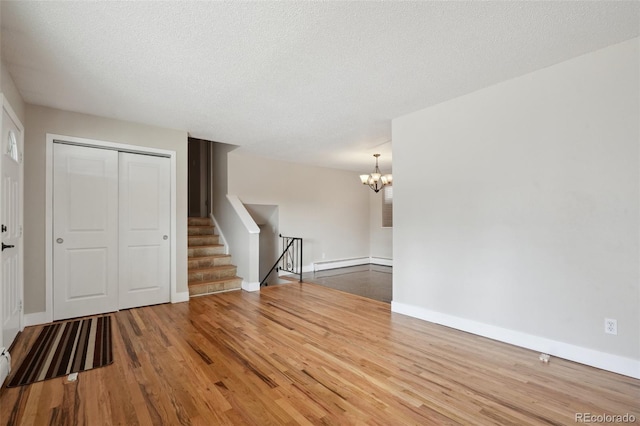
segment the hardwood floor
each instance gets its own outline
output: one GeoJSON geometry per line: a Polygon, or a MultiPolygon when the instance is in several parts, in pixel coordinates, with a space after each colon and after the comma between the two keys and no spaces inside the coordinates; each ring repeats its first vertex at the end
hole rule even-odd
{"type": "Polygon", "coordinates": [[[390,303],[392,299],[392,267],[370,264],[357,266],[340,268],[315,272],[303,273],[303,281],[322,285],[328,287],[380,301],[390,303]]]}
{"type": "MultiPolygon", "coordinates": [[[[545,365],[539,361],[537,353],[392,313],[388,304],[312,284],[294,283],[263,288],[260,293],[233,292],[193,298],[187,303],[158,305],[113,313],[114,364],[79,374],[77,383],[61,378],[0,391],[1,424],[20,425],[114,424],[185,425],[252,424],[256,425],[323,424],[425,425],[434,424],[574,424],[575,413],[612,414],[630,413],[640,420],[640,381],[555,358],[545,365]]],[[[18,359],[38,333],[40,326],[26,329],[17,342],[14,354],[18,359]]]]}

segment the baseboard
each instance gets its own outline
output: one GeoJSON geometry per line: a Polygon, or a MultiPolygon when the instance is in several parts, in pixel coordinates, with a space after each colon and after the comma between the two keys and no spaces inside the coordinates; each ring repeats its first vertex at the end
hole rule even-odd
{"type": "Polygon", "coordinates": [[[307,268],[303,268],[303,272],[313,272],[333,269],[370,264],[385,266],[393,266],[393,259],[376,257],[364,257],[360,258],[345,259],[337,260],[316,262],[311,265],[312,269],[310,270],[304,270],[307,268]]]}
{"type": "Polygon", "coordinates": [[[313,271],[320,271],[339,268],[362,265],[370,263],[370,257],[363,257],[361,258],[357,258],[337,260],[315,262],[313,265],[313,271]]]}
{"type": "Polygon", "coordinates": [[[46,312],[35,312],[37,313],[24,314],[24,326],[30,326],[50,323],[52,320],[46,312]]]}
{"type": "Polygon", "coordinates": [[[246,291],[251,292],[259,291],[260,289],[260,282],[247,282],[243,280],[241,285],[242,289],[246,291]]]}
{"type": "Polygon", "coordinates": [[[467,332],[517,346],[609,371],[635,378],[640,379],[640,361],[570,344],[499,327],[426,309],[421,307],[397,302],[391,302],[391,311],[467,332]]]}
{"type": "Polygon", "coordinates": [[[188,301],[190,296],[188,291],[184,292],[178,292],[173,294],[171,298],[171,303],[177,303],[186,302],[188,301]]]}
{"type": "MultiPolygon", "coordinates": [[[[25,314],[24,317],[24,326],[30,326],[50,323],[53,321],[50,317],[47,312],[35,312],[37,313],[25,314]]],[[[185,302],[189,300],[189,291],[183,292],[174,293],[171,298],[171,303],[176,303],[185,302]]]]}
{"type": "Polygon", "coordinates": [[[389,266],[392,267],[393,265],[393,259],[387,258],[372,257],[368,258],[370,259],[369,263],[377,265],[385,266],[389,266]]]}

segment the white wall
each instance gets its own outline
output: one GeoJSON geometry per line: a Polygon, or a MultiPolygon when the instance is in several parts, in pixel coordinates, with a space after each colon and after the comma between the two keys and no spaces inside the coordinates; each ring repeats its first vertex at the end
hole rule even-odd
{"type": "MultiPolygon", "coordinates": [[[[278,259],[280,255],[281,245],[278,235],[279,233],[278,229],[279,223],[278,207],[271,205],[263,205],[249,204],[244,206],[260,229],[259,240],[259,279],[262,281],[278,259]]],[[[277,279],[278,275],[274,270],[271,276],[271,280],[277,279]]]]}
{"type": "Polygon", "coordinates": [[[25,140],[25,192],[24,205],[25,283],[24,287],[25,301],[25,313],[45,312],[45,171],[46,133],[87,138],[176,151],[177,181],[176,243],[177,249],[177,292],[187,292],[187,134],[183,131],[167,129],[31,105],[26,105],[25,140]]]}
{"type": "Polygon", "coordinates": [[[640,361],[639,174],[640,109],[639,104],[639,39],[630,40],[393,120],[394,190],[394,266],[393,289],[394,310],[483,329],[492,330],[499,340],[503,331],[514,330],[524,346],[545,345],[567,357],[589,355],[581,361],[606,368],[615,360],[625,365],[623,373],[640,376],[640,361]],[[618,336],[604,334],[604,317],[618,319],[618,336]],[[603,354],[602,362],[593,360],[603,354]]]}
{"type": "Polygon", "coordinates": [[[393,259],[393,228],[382,228],[382,200],[383,196],[382,191],[376,193],[370,189],[369,191],[370,230],[369,228],[370,240],[370,256],[374,258],[389,259],[393,259]]]}
{"type": "Polygon", "coordinates": [[[357,173],[285,162],[256,157],[235,151],[229,153],[228,172],[228,193],[238,195],[244,204],[262,204],[277,205],[279,214],[279,232],[286,236],[304,238],[303,263],[308,269],[316,261],[345,259],[369,256],[369,190],[360,183],[357,173]]]}
{"type": "Polygon", "coordinates": [[[251,291],[259,290],[259,256],[260,252],[259,239],[259,228],[235,193],[230,192],[228,183],[229,175],[228,158],[236,146],[219,143],[213,143],[212,150],[212,212],[224,236],[234,263],[237,267],[237,274],[243,279],[242,288],[251,291]]]}
{"type": "Polygon", "coordinates": [[[219,143],[212,143],[211,150],[211,160],[212,180],[211,184],[212,194],[212,210],[213,214],[221,228],[222,233],[226,236],[227,230],[225,224],[225,217],[226,213],[231,207],[228,203],[226,196],[228,192],[228,169],[227,162],[228,153],[237,148],[237,146],[219,143]]]}

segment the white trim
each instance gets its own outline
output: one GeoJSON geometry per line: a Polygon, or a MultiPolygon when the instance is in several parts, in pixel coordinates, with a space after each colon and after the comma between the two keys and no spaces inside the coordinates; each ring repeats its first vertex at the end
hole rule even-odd
{"type": "MultiPolygon", "coordinates": [[[[355,266],[372,264],[393,267],[393,259],[373,257],[363,257],[361,258],[339,259],[340,260],[322,261],[316,262],[303,266],[302,272],[304,273],[321,271],[341,268],[355,266]]],[[[296,275],[288,271],[278,270],[278,276],[296,275]]]]}
{"type": "Polygon", "coordinates": [[[185,302],[189,301],[190,296],[188,291],[184,292],[177,292],[172,295],[171,299],[171,303],[178,303],[185,302]]]}
{"type": "Polygon", "coordinates": [[[53,234],[53,162],[53,142],[54,136],[46,134],[45,159],[45,307],[46,323],[53,322],[53,234]]]}
{"type": "Polygon", "coordinates": [[[227,243],[221,228],[220,227],[213,213],[209,214],[213,222],[216,232],[219,237],[219,241],[224,247],[224,252],[227,256],[229,253],[229,247],[227,243]]]}
{"type": "Polygon", "coordinates": [[[49,323],[51,322],[47,312],[37,312],[35,313],[27,314],[24,316],[25,322],[25,326],[31,326],[49,323]]]}
{"type": "Polygon", "coordinates": [[[83,138],[64,136],[57,137],[54,135],[54,142],[56,142],[68,145],[90,147],[127,153],[155,156],[170,158],[170,151],[155,148],[138,146],[134,145],[126,144],[83,138]]]}
{"type": "Polygon", "coordinates": [[[393,265],[393,259],[387,258],[370,257],[370,263],[372,264],[384,266],[388,266],[392,267],[393,265]]]}
{"type": "Polygon", "coordinates": [[[370,257],[363,257],[361,258],[343,259],[339,260],[323,261],[313,263],[313,271],[321,271],[331,269],[362,265],[370,263],[370,257]]]}
{"type": "Polygon", "coordinates": [[[48,322],[53,322],[53,300],[52,296],[53,284],[52,255],[53,233],[53,140],[67,141],[73,143],[91,147],[118,150],[169,157],[171,162],[171,220],[170,241],[171,259],[170,296],[171,302],[182,301],[183,296],[177,292],[177,250],[176,239],[177,227],[176,223],[177,209],[176,197],[177,193],[176,181],[177,177],[176,152],[174,151],[127,144],[46,133],[46,159],[45,170],[46,174],[45,191],[45,303],[46,310],[44,313],[48,322]]]}
{"type": "Polygon", "coordinates": [[[248,282],[243,280],[241,285],[242,289],[242,290],[250,292],[260,291],[260,282],[248,282]]]}
{"type": "MultiPolygon", "coordinates": [[[[170,155],[170,188],[170,211],[171,215],[170,222],[170,291],[170,302],[174,303],[178,301],[179,298],[177,290],[177,245],[176,241],[177,237],[177,204],[176,200],[177,196],[177,156],[175,151],[167,151],[170,155]]],[[[188,290],[187,292],[187,300],[188,298],[188,290]]]]}
{"type": "Polygon", "coordinates": [[[517,346],[584,364],[605,370],[640,379],[640,360],[628,358],[541,337],[478,322],[472,320],[441,313],[417,306],[391,301],[391,311],[474,334],[517,346]]]}
{"type": "Polygon", "coordinates": [[[258,226],[253,219],[244,205],[241,201],[237,195],[231,195],[227,194],[227,198],[237,215],[246,229],[250,234],[259,234],[260,230],[258,226]]]}
{"type": "MultiPolygon", "coordinates": [[[[303,266],[303,273],[321,271],[341,268],[371,264],[393,267],[393,259],[373,257],[363,257],[361,258],[339,259],[340,260],[322,261],[316,262],[303,266]]],[[[292,275],[296,275],[286,271],[279,270],[278,272],[279,276],[292,275]]]]}

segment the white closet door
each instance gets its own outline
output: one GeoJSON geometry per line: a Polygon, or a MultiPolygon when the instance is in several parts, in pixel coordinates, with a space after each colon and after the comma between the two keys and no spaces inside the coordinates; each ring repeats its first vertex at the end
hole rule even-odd
{"type": "Polygon", "coordinates": [[[54,283],[53,290],[54,320],[76,317],[118,310],[118,153],[114,151],[55,143],[54,147],[53,212],[53,269],[54,283]]]}
{"type": "Polygon", "coordinates": [[[119,309],[170,302],[170,160],[166,158],[120,152],[120,201],[119,205],[120,215],[120,232],[119,255],[120,262],[119,291],[119,309]]]}

